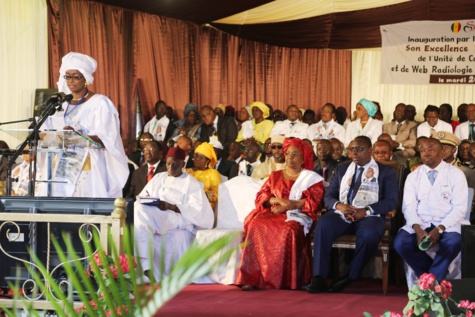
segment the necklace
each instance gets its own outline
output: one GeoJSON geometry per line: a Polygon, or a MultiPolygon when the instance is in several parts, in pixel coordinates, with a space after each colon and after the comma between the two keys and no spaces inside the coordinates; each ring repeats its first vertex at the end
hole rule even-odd
{"type": "Polygon", "coordinates": [[[289,173],[286,167],[285,172],[286,172],[288,176],[292,177],[296,177],[299,176],[302,170],[301,168],[300,171],[298,173],[294,174],[289,173]]]}
{"type": "MultiPolygon", "coordinates": [[[[369,121],[361,121],[361,124],[365,124],[369,121]]],[[[74,99],[73,98],[73,100],[74,100],[74,99]]]]}
{"type": "Polygon", "coordinates": [[[87,98],[89,92],[87,91],[85,96],[81,97],[82,98],[72,99],[72,101],[78,101],[84,98],[87,98]]]}
{"type": "Polygon", "coordinates": [[[73,109],[71,109],[68,113],[69,105],[70,107],[70,102],[68,102],[68,105],[64,113],[63,117],[66,119],[67,116],[76,109],[78,108],[77,106],[79,106],[85,100],[88,95],[89,92],[86,88],[86,92],[73,109]]]}

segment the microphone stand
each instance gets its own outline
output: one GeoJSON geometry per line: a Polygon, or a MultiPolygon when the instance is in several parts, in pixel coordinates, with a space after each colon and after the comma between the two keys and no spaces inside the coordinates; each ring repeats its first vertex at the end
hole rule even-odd
{"type": "MultiPolygon", "coordinates": [[[[7,195],[11,195],[11,188],[12,184],[11,173],[12,172],[11,168],[19,156],[23,151],[27,145],[34,145],[34,152],[30,146],[30,153],[34,153],[35,158],[34,159],[36,168],[36,150],[37,142],[39,138],[39,130],[48,117],[48,116],[53,115],[65,100],[66,99],[60,99],[55,101],[51,101],[40,115],[38,121],[33,120],[28,129],[33,129],[11,157],[7,164],[7,195]]],[[[34,196],[34,189],[36,174],[35,177],[31,177],[32,166],[30,160],[30,185],[29,192],[30,196],[34,196]]]]}

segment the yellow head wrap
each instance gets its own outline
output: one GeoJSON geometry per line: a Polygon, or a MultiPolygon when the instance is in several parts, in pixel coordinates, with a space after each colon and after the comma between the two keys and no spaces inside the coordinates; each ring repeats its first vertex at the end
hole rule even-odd
{"type": "Polygon", "coordinates": [[[256,101],[257,102],[253,102],[250,106],[251,115],[252,117],[252,111],[254,107],[258,107],[263,113],[263,117],[265,118],[269,117],[270,113],[270,111],[267,105],[262,102],[256,101]]]}
{"type": "Polygon", "coordinates": [[[195,153],[197,153],[201,154],[210,160],[209,166],[212,167],[214,167],[217,162],[217,159],[216,154],[213,148],[213,145],[207,142],[203,142],[196,148],[195,153]]]}

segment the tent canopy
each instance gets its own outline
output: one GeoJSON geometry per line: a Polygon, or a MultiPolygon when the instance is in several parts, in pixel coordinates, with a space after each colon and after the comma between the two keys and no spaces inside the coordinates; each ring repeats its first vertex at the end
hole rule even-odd
{"type": "Polygon", "coordinates": [[[308,48],[351,49],[377,47],[381,47],[380,25],[421,20],[448,21],[453,20],[470,19],[475,17],[475,5],[473,0],[304,0],[242,0],[238,1],[214,0],[175,0],[171,1],[129,0],[95,0],[103,3],[201,24],[208,24],[222,31],[247,39],[274,45],[299,48],[308,48]]]}

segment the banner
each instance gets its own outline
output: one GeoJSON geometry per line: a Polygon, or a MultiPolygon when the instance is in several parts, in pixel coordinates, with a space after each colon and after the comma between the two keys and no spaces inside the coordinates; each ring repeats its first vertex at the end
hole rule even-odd
{"type": "Polygon", "coordinates": [[[382,84],[475,84],[475,20],[461,20],[459,21],[417,21],[381,26],[382,44],[382,84]]]}

